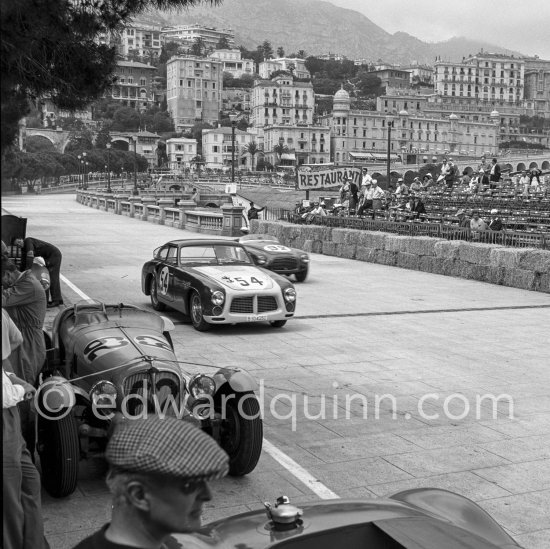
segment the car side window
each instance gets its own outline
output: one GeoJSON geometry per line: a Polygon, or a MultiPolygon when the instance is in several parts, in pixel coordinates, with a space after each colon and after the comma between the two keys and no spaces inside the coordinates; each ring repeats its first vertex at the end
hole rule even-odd
{"type": "Polygon", "coordinates": [[[168,250],[168,246],[165,246],[158,249],[155,254],[155,259],[165,261],[167,256],[168,250]]]}
{"type": "Polygon", "coordinates": [[[178,248],[175,246],[170,246],[167,251],[168,251],[166,259],[166,262],[172,264],[176,265],[177,264],[178,252],[178,248]]]}

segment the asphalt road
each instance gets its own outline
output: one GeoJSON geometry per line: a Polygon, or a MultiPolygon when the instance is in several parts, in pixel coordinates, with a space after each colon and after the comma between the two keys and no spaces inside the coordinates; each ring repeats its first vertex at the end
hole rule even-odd
{"type": "MultiPolygon", "coordinates": [[[[257,508],[283,494],[296,504],[319,497],[377,497],[420,485],[452,489],[475,500],[490,513],[526,548],[550,547],[550,399],[548,392],[550,353],[548,342],[550,303],[549,295],[313,254],[310,278],[298,287],[297,317],[280,330],[261,324],[218,327],[207,333],[197,333],[175,312],[165,313],[176,323],[175,344],[179,358],[188,362],[190,372],[205,371],[211,366],[238,366],[249,371],[261,382],[266,444],[258,468],[245,478],[224,479],[213,484],[215,499],[207,506],[205,521],[257,508]],[[510,397],[499,401],[495,412],[491,400],[479,398],[486,394],[510,397]]],[[[148,298],[140,292],[141,266],[151,257],[153,249],[171,239],[197,235],[95,210],[78,204],[71,195],[5,197],[2,208],[28,218],[27,234],[56,244],[63,253],[63,293],[67,305],[84,295],[108,302],[129,303],[150,308],[148,298]]],[[[45,528],[52,548],[67,549],[109,520],[110,500],[101,477],[102,467],[83,463],[78,492],[61,501],[44,496],[45,528]]]]}

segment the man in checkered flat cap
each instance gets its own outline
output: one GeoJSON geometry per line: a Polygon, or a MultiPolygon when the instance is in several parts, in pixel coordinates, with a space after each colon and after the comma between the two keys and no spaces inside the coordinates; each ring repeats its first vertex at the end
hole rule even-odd
{"type": "Polygon", "coordinates": [[[193,532],[200,528],[203,503],[212,499],[208,481],[226,476],[229,468],[228,456],[213,439],[196,427],[186,422],[168,417],[162,419],[156,416],[145,419],[123,421],[113,434],[106,448],[106,459],[110,466],[107,478],[107,484],[113,496],[112,520],[99,531],[79,543],[74,549],[168,549],[172,547],[181,547],[169,534],[193,532]]]}

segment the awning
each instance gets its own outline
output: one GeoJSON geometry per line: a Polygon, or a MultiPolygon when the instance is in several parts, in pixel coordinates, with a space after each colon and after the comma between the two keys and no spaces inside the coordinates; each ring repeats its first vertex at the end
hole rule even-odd
{"type": "Polygon", "coordinates": [[[296,160],[295,154],[293,153],[283,153],[281,156],[281,160],[296,160]]]}
{"type": "Polygon", "coordinates": [[[372,160],[373,158],[373,156],[369,153],[360,153],[350,152],[349,155],[351,158],[356,159],[372,160]]]}
{"type": "MultiPolygon", "coordinates": [[[[351,158],[355,159],[371,161],[372,162],[387,162],[387,154],[380,153],[360,152],[350,152],[349,154],[351,158]]],[[[395,161],[400,159],[400,156],[394,153],[390,153],[390,161],[395,161]]]]}

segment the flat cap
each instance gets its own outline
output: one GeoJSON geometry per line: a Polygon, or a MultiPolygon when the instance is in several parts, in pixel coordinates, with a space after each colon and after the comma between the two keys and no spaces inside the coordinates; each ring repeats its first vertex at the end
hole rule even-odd
{"type": "Polygon", "coordinates": [[[190,423],[170,417],[151,416],[145,419],[137,419],[119,424],[108,442],[105,455],[107,462],[115,468],[137,473],[161,475],[177,479],[204,480],[211,480],[225,476],[229,469],[228,456],[212,438],[190,423]]]}

